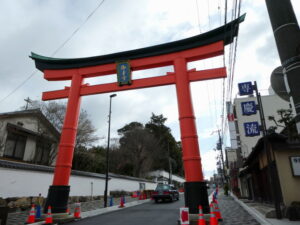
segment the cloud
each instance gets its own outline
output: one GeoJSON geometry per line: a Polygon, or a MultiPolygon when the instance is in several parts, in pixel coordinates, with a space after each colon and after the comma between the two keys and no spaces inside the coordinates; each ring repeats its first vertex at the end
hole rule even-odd
{"type": "Polygon", "coordinates": [[[212,150],[210,150],[201,155],[201,159],[203,172],[206,179],[207,179],[212,175],[215,170],[216,173],[216,162],[217,152],[212,150]]]}

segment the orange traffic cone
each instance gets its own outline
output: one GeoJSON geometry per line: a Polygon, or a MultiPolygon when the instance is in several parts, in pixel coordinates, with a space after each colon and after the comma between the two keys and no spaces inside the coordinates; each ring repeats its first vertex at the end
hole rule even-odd
{"type": "Polygon", "coordinates": [[[210,204],[210,225],[218,225],[218,221],[214,212],[213,205],[214,204],[210,204]]]}
{"type": "Polygon", "coordinates": [[[80,203],[75,203],[75,207],[74,218],[81,218],[81,214],[80,216],[81,212],[81,207],[80,203]]]}
{"type": "Polygon", "coordinates": [[[48,209],[45,221],[44,225],[45,224],[53,224],[53,220],[51,210],[51,206],[48,206],[48,209]]]}
{"type": "Polygon", "coordinates": [[[26,222],[28,224],[36,222],[35,221],[35,208],[34,204],[33,204],[30,211],[29,215],[26,222]]]}
{"type": "Polygon", "coordinates": [[[200,204],[199,209],[199,214],[198,221],[198,225],[206,225],[206,223],[204,218],[203,209],[202,211],[202,207],[200,204]]]}
{"type": "Polygon", "coordinates": [[[70,214],[70,208],[68,207],[66,211],[67,214],[70,214]]]}
{"type": "Polygon", "coordinates": [[[221,215],[220,210],[217,203],[214,203],[214,210],[216,217],[218,221],[223,221],[223,219],[221,215]]]}
{"type": "Polygon", "coordinates": [[[119,208],[121,208],[125,207],[124,204],[124,198],[122,197],[121,196],[119,208]]]}

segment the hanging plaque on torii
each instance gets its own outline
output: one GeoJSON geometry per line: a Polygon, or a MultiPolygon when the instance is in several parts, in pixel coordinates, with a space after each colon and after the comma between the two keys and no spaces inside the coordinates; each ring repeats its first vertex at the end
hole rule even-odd
{"type": "Polygon", "coordinates": [[[198,206],[202,205],[205,213],[209,212],[206,184],[203,177],[199,147],[190,90],[190,82],[227,77],[225,67],[197,71],[197,69],[187,70],[187,62],[205,59],[224,54],[224,46],[231,43],[237,35],[239,24],[244,20],[245,15],[217,29],[190,38],[168,43],[140,49],[100,56],[86,58],[66,59],[59,59],[42,56],[32,53],[31,57],[35,62],[37,68],[44,73],[44,78],[49,81],[71,80],[71,86],[61,90],[44,92],[42,100],[50,100],[68,98],[68,102],[54,173],[53,184],[49,189],[46,206],[51,205],[53,213],[61,213],[66,212],[70,188],[69,183],[80,108],[80,101],[82,96],[128,90],[170,85],[175,85],[176,89],[178,105],[184,168],[185,172],[185,204],[189,209],[190,213],[198,213],[198,206]],[[131,71],[135,71],[154,68],[173,65],[174,72],[155,77],[131,80],[131,71]],[[104,84],[91,85],[83,83],[85,78],[117,74],[119,82],[104,84]]]}

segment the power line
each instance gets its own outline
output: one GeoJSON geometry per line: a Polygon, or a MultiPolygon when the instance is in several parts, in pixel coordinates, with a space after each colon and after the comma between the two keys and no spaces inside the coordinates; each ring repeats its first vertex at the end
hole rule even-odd
{"type": "Polygon", "coordinates": [[[197,17],[198,23],[199,33],[201,33],[200,17],[199,12],[198,0],[194,0],[196,1],[196,7],[197,17]]]}
{"type": "MultiPolygon", "coordinates": [[[[74,36],[83,26],[93,15],[104,2],[106,0],[102,0],[97,6],[87,17],[72,33],[51,55],[51,57],[53,56],[65,46],[74,36]]],[[[6,99],[12,95],[20,88],[29,80],[37,73],[37,70],[34,70],[31,74],[7,95],[3,98],[0,100],[0,104],[1,103],[6,100],[6,99]]]]}
{"type": "Polygon", "coordinates": [[[87,17],[83,22],[83,23],[79,25],[65,41],[53,52],[51,56],[53,56],[65,46],[73,37],[84,25],[92,16],[104,2],[106,0],[102,0],[98,5],[87,17]]]}
{"type": "Polygon", "coordinates": [[[10,93],[0,100],[0,104],[2,102],[13,94],[21,87],[30,79],[31,79],[32,76],[36,74],[37,70],[34,70],[25,80],[10,92],[10,93]]]}

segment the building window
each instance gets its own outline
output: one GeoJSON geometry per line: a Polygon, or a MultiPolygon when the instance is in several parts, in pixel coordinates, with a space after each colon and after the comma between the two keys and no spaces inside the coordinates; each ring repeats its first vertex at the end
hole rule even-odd
{"type": "Polygon", "coordinates": [[[39,164],[48,165],[49,163],[49,157],[51,149],[51,143],[48,142],[44,140],[40,140],[37,142],[35,158],[35,162],[39,164]]]}
{"type": "Polygon", "coordinates": [[[4,153],[4,157],[18,159],[23,160],[25,150],[26,142],[26,136],[25,136],[18,134],[9,132],[7,136],[4,153]]]}

